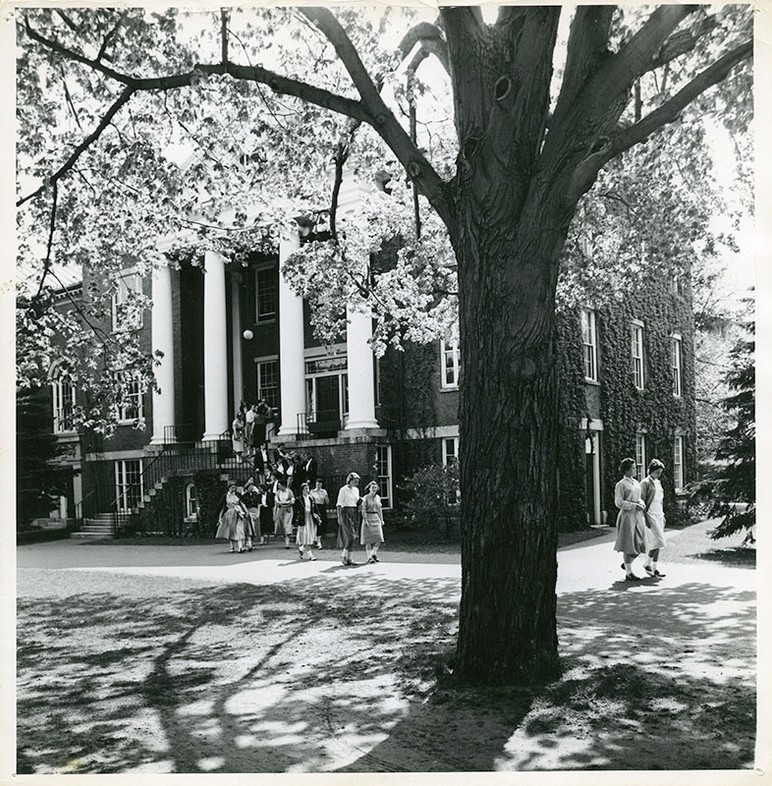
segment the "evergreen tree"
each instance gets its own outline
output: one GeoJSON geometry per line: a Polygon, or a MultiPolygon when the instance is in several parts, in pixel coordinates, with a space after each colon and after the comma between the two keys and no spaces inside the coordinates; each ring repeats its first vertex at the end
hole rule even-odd
{"type": "Polygon", "coordinates": [[[747,530],[746,543],[755,541],[753,530],[756,522],[755,471],[755,368],[754,363],[755,341],[755,325],[751,320],[747,325],[747,334],[736,343],[730,354],[732,368],[727,372],[725,380],[732,393],[721,402],[722,407],[733,419],[735,424],[719,442],[716,457],[719,466],[715,475],[699,484],[692,495],[692,502],[710,501],[710,516],[722,517],[722,521],[711,534],[712,539],[724,538],[742,530],[747,530]]]}

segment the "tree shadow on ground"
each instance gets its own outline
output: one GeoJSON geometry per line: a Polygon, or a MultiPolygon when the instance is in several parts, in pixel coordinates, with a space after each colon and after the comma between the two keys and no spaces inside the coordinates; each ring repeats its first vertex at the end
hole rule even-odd
{"type": "Polygon", "coordinates": [[[749,766],[754,736],[754,594],[705,584],[657,585],[638,593],[597,590],[564,594],[559,599],[560,637],[565,673],[559,682],[535,692],[464,687],[436,677],[442,655],[452,648],[457,621],[458,581],[448,578],[396,580],[366,573],[353,583],[328,575],[309,578],[300,585],[194,587],[167,595],[162,602],[104,594],[75,595],[43,605],[36,601],[19,601],[18,767],[20,772],[413,772],[563,769],[728,769],[749,766]]]}
{"type": "Polygon", "coordinates": [[[711,561],[734,567],[756,568],[756,548],[735,547],[733,548],[719,548],[693,555],[695,559],[711,561]]]}

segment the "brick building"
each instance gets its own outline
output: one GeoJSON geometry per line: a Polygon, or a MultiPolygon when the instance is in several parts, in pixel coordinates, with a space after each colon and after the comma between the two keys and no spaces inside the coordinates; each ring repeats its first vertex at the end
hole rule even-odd
{"type": "MultiPolygon", "coordinates": [[[[327,346],[313,336],[308,305],[285,282],[280,273],[283,262],[301,241],[300,234],[282,239],[274,253],[253,254],[246,265],[231,265],[216,253],[207,250],[200,265],[161,265],[146,277],[129,265],[122,270],[110,329],[139,331],[144,349],[164,352],[156,377],[161,391],[150,393],[137,388],[119,412],[119,427],[109,440],[76,434],[68,413],[79,392],[57,381],[52,384],[52,429],[68,447],[66,461],[79,470],[62,511],[94,531],[130,529],[177,532],[210,526],[214,507],[227,481],[243,482],[253,472],[232,453],[228,431],[238,405],[265,398],[274,411],[272,444],[313,455],[332,498],[348,470],[379,481],[386,511],[398,507],[398,480],[422,465],[452,461],[459,454],[458,391],[465,349],[448,340],[375,358],[367,342],[373,331],[368,317],[350,312],[347,333],[339,343],[327,346]],[[129,324],[120,324],[120,300],[132,288],[152,297],[152,307],[129,324]]],[[[663,481],[671,510],[694,465],[695,428],[692,305],[688,277],[653,277],[634,298],[623,298],[612,307],[575,309],[561,315],[561,447],[559,455],[561,527],[574,528],[614,520],[613,490],[619,459],[633,454],[641,472],[655,455],[669,467],[663,481]]]]}

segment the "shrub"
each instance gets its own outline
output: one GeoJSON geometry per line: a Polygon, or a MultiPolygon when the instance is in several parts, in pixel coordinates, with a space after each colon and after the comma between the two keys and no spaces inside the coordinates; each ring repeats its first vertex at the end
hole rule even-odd
{"type": "Polygon", "coordinates": [[[452,462],[448,465],[434,464],[421,468],[399,485],[399,489],[405,497],[402,507],[406,525],[414,527],[434,527],[443,526],[445,537],[452,537],[454,525],[458,523],[460,514],[459,495],[459,474],[457,462],[452,462]]]}

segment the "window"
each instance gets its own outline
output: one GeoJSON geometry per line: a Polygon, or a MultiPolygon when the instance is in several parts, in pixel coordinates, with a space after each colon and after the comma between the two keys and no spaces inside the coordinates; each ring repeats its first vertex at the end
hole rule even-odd
{"type": "Polygon", "coordinates": [[[681,336],[675,333],[671,338],[671,359],[673,390],[674,397],[680,397],[682,389],[682,352],[681,348],[682,344],[681,336]]]}
{"type": "Polygon", "coordinates": [[[460,349],[457,341],[447,341],[442,338],[440,347],[441,353],[441,387],[445,389],[457,388],[459,384],[459,380],[461,365],[460,349]]]}
{"type": "Polygon", "coordinates": [[[135,378],[127,378],[123,381],[122,390],[118,390],[118,401],[117,405],[118,415],[118,420],[122,422],[135,422],[141,419],[144,414],[143,399],[143,392],[140,380],[135,378]]]}
{"type": "Polygon", "coordinates": [[[280,401],[280,395],[278,371],[278,360],[274,359],[256,361],[257,389],[258,398],[264,398],[271,408],[278,408],[280,401]]]}
{"type": "Polygon", "coordinates": [[[199,509],[198,504],[196,487],[192,482],[186,486],[185,495],[185,504],[186,518],[197,518],[199,509]]]}
{"type": "Polygon", "coordinates": [[[674,486],[676,491],[682,490],[684,486],[683,437],[677,434],[674,439],[674,453],[673,466],[674,486]]]}
{"type": "Polygon", "coordinates": [[[635,450],[636,476],[639,480],[645,477],[647,468],[646,453],[646,439],[644,433],[638,432],[635,438],[635,450]]]}
{"type": "Polygon", "coordinates": [[[142,464],[140,459],[133,460],[121,460],[115,461],[115,489],[116,493],[115,502],[117,512],[127,513],[138,507],[143,497],[142,478],[142,464]]]}
{"type": "Polygon", "coordinates": [[[451,437],[442,439],[442,459],[443,465],[447,466],[453,462],[457,462],[459,457],[459,437],[451,437]]]}
{"type": "Polygon", "coordinates": [[[264,322],[276,320],[278,308],[278,269],[274,267],[264,268],[256,270],[256,323],[264,322]]]}
{"type": "Polygon", "coordinates": [[[598,353],[596,323],[596,315],[594,309],[582,309],[581,318],[585,380],[594,382],[598,382],[598,353]]]}
{"type": "Polygon", "coordinates": [[[142,294],[142,280],[139,274],[135,272],[122,272],[117,279],[116,288],[112,295],[112,327],[113,331],[142,328],[143,322],[143,314],[142,309],[137,302],[137,296],[142,294]]]}
{"type": "Polygon", "coordinates": [[[53,433],[59,433],[74,431],[74,422],[75,390],[71,383],[61,380],[52,382],[53,416],[53,433]]]}
{"type": "Polygon", "coordinates": [[[383,508],[391,508],[392,484],[391,446],[387,445],[378,445],[376,448],[376,477],[379,487],[379,493],[383,508]]]}
{"type": "Polygon", "coordinates": [[[631,347],[633,367],[633,375],[635,387],[642,391],[645,386],[644,363],[644,330],[643,323],[635,321],[631,324],[631,347]]]}

